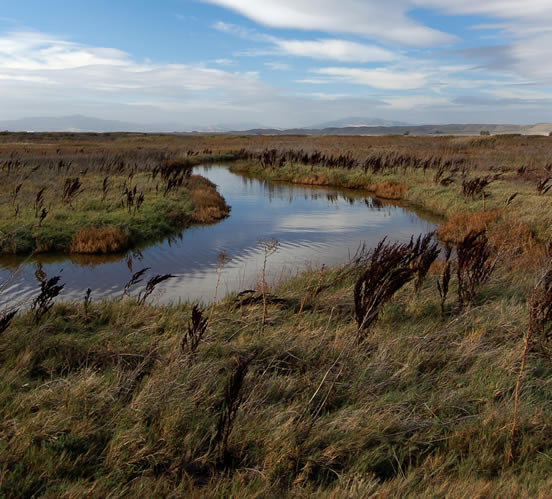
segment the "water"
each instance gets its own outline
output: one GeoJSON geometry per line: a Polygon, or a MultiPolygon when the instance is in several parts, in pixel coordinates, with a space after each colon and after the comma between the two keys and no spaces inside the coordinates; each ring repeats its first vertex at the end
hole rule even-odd
{"type": "Polygon", "coordinates": [[[230,217],[215,225],[187,229],[177,236],[122,255],[98,256],[70,255],[40,255],[31,258],[13,257],[0,257],[0,310],[17,304],[28,305],[37,292],[38,281],[35,274],[41,270],[49,276],[61,275],[65,287],[60,297],[66,300],[82,300],[87,288],[92,288],[92,300],[120,296],[132,273],[150,266],[144,282],[132,289],[131,294],[137,294],[148,278],[155,274],[171,273],[176,277],[159,286],[151,299],[161,303],[185,301],[211,301],[216,285],[219,253],[225,252],[231,259],[223,268],[218,294],[219,298],[228,293],[254,287],[261,277],[265,249],[260,241],[275,238],[279,243],[278,250],[267,259],[267,281],[274,282],[305,268],[344,263],[354,254],[362,243],[372,248],[386,235],[390,241],[408,241],[411,236],[432,231],[435,225],[427,215],[420,216],[410,209],[373,200],[365,193],[334,189],[272,183],[232,173],[225,167],[203,166],[194,170],[213,181],[232,209],[230,217]]]}

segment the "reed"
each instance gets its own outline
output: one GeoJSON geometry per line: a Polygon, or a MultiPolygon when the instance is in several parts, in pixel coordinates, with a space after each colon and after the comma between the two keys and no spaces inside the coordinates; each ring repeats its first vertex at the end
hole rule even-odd
{"type": "Polygon", "coordinates": [[[203,316],[203,311],[199,306],[194,304],[191,313],[191,317],[188,323],[187,330],[183,337],[181,345],[181,351],[188,350],[191,358],[194,358],[198,347],[204,336],[210,319],[203,316]]]}
{"type": "Polygon", "coordinates": [[[129,248],[130,242],[129,236],[120,228],[112,226],[108,226],[103,228],[91,227],[87,227],[82,229],[73,236],[71,241],[70,250],[73,253],[88,254],[104,254],[121,252],[129,248]]]}
{"type": "Polygon", "coordinates": [[[40,282],[40,293],[33,301],[31,309],[33,311],[35,323],[38,324],[46,313],[53,307],[55,298],[61,293],[65,285],[63,284],[57,284],[61,281],[61,276],[55,276],[49,279],[46,278],[40,282]]]}
{"type": "Polygon", "coordinates": [[[451,279],[452,267],[451,257],[452,249],[450,246],[445,246],[445,260],[444,267],[439,280],[437,282],[437,286],[439,294],[440,300],[440,307],[441,317],[445,317],[445,307],[447,295],[448,295],[450,279],[451,279]]]}
{"type": "Polygon", "coordinates": [[[458,300],[461,307],[467,305],[475,298],[478,288],[489,279],[495,269],[498,257],[493,255],[489,246],[487,237],[483,231],[479,232],[472,232],[465,237],[458,245],[456,249],[457,261],[458,300]]]}
{"type": "Polygon", "coordinates": [[[552,335],[552,265],[550,262],[547,268],[535,286],[528,300],[529,316],[529,324],[524,339],[524,343],[522,352],[520,369],[517,377],[514,395],[514,405],[512,427],[510,433],[510,449],[508,455],[508,462],[512,462],[516,456],[518,443],[516,439],[518,431],[518,415],[520,388],[526,365],[528,355],[531,350],[538,349],[546,352],[546,357],[549,357],[546,347],[552,335]]]}
{"type": "Polygon", "coordinates": [[[415,242],[413,238],[408,244],[392,243],[387,243],[384,238],[369,255],[366,268],[356,282],[354,289],[355,317],[358,327],[357,342],[361,342],[365,337],[365,332],[378,318],[384,305],[394,296],[396,292],[417,276],[417,287],[421,286],[429,268],[439,254],[437,243],[431,242],[432,234],[424,236],[419,236],[415,242]]]}
{"type": "Polygon", "coordinates": [[[266,275],[267,263],[270,256],[276,252],[279,246],[279,242],[276,239],[272,238],[265,241],[261,241],[261,245],[263,252],[263,263],[261,279],[261,292],[262,296],[263,308],[261,319],[260,331],[260,335],[263,335],[265,329],[267,314],[267,288],[266,275]]]}
{"type": "Polygon", "coordinates": [[[221,462],[228,463],[228,441],[234,425],[238,411],[243,400],[243,390],[244,381],[252,361],[257,357],[258,353],[256,352],[245,358],[233,357],[234,369],[228,373],[224,391],[223,399],[220,404],[218,421],[215,434],[212,443],[219,448],[221,462]]]}

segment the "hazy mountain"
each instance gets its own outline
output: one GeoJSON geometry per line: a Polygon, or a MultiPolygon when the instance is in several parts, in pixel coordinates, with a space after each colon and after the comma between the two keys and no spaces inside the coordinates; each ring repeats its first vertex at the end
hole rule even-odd
{"type": "Polygon", "coordinates": [[[491,135],[502,134],[545,135],[552,133],[552,123],[541,123],[536,125],[481,124],[456,124],[434,125],[404,126],[374,126],[333,127],[321,129],[307,129],[301,128],[281,130],[251,130],[241,133],[255,135],[370,135],[459,135],[474,136],[479,135],[483,131],[489,132],[491,135]]]}
{"type": "Polygon", "coordinates": [[[54,132],[115,132],[119,131],[138,132],[142,132],[149,131],[149,127],[138,124],[112,120],[106,120],[78,115],[73,116],[55,117],[29,117],[16,120],[0,121],[0,130],[17,131],[54,132]]]}
{"type": "Polygon", "coordinates": [[[467,124],[423,125],[397,125],[398,122],[377,119],[357,118],[353,117],[321,124],[311,128],[300,128],[284,129],[270,128],[254,123],[222,124],[204,127],[191,127],[175,123],[141,124],[112,120],[106,120],[78,115],[61,117],[32,117],[0,122],[0,130],[17,131],[56,132],[106,132],[167,133],[176,132],[223,133],[232,132],[253,135],[378,135],[398,134],[429,135],[449,134],[454,135],[479,135],[481,131],[487,131],[491,134],[504,134],[508,133],[546,135],[552,132],[552,123],[541,123],[533,125],[467,124]]]}
{"type": "Polygon", "coordinates": [[[402,122],[386,120],[377,118],[355,117],[349,117],[341,119],[327,122],[309,127],[312,129],[340,128],[357,127],[369,127],[376,126],[380,127],[395,126],[410,126],[410,124],[402,122]]]}
{"type": "Polygon", "coordinates": [[[187,126],[177,123],[142,124],[113,120],[107,120],[79,115],[58,117],[30,117],[14,120],[0,121],[0,130],[17,131],[50,132],[135,132],[143,133],[148,132],[158,133],[167,132],[187,132],[194,131],[212,133],[220,133],[253,129],[262,129],[267,128],[257,123],[222,124],[210,126],[199,127],[187,126]]]}
{"type": "Polygon", "coordinates": [[[195,131],[203,132],[218,133],[233,132],[237,132],[255,129],[262,130],[272,129],[264,125],[257,123],[253,122],[249,123],[245,122],[246,123],[224,124],[220,124],[209,126],[194,128],[195,131]]]}

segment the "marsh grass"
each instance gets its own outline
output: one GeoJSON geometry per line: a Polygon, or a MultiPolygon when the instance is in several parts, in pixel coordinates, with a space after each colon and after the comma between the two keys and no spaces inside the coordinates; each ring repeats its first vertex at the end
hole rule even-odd
{"type": "Polygon", "coordinates": [[[124,155],[106,152],[82,152],[67,154],[47,152],[35,153],[27,151],[15,153],[18,157],[17,161],[3,159],[0,149],[0,179],[11,193],[8,199],[0,200],[0,253],[22,253],[60,251],[91,253],[118,252],[138,243],[157,240],[161,237],[178,231],[193,223],[212,223],[228,215],[229,208],[212,183],[191,174],[191,167],[207,157],[200,156],[182,162],[169,158],[177,154],[157,151],[135,151],[124,155]]]}
{"type": "Polygon", "coordinates": [[[72,237],[70,248],[70,252],[74,253],[89,254],[103,254],[123,252],[129,248],[129,235],[119,228],[111,226],[108,226],[103,228],[87,227],[80,230],[72,237]]]}
{"type": "Polygon", "coordinates": [[[354,346],[358,326],[353,316],[354,272],[339,280],[340,268],[302,274],[269,291],[283,300],[268,304],[270,318],[261,337],[257,326],[264,310],[262,301],[235,308],[233,296],[216,305],[207,339],[192,305],[159,306],[141,305],[135,300],[90,303],[86,315],[83,304],[56,304],[37,326],[31,313],[15,317],[0,339],[2,433],[6,446],[0,449],[4,491],[31,495],[42,489],[50,494],[134,495],[138,494],[227,495],[232,493],[305,496],[317,493],[342,495],[347,490],[382,492],[399,491],[405,495],[456,493],[463,490],[504,494],[522,491],[530,496],[548,489],[552,434],[546,430],[550,414],[547,391],[547,360],[528,355],[518,412],[515,461],[505,464],[510,442],[504,428],[511,429],[521,330],[528,325],[526,303],[517,286],[530,284],[523,270],[513,278],[499,269],[482,288],[484,300],[443,320],[439,315],[440,296],[429,278],[415,294],[414,276],[382,309],[361,347],[354,346]],[[182,325],[188,323],[196,339],[193,357],[176,355],[183,347],[182,325]],[[310,297],[297,322],[298,309],[307,289],[310,297]]]}
{"type": "MultiPolygon", "coordinates": [[[[432,180],[439,165],[460,155],[465,161],[445,167],[443,178],[467,165],[483,177],[498,163],[507,173],[487,187],[486,210],[507,210],[484,224],[490,256],[483,264],[497,260],[492,273],[478,284],[471,306],[446,308],[433,279],[425,278],[417,288],[415,272],[381,307],[362,343],[357,345],[358,323],[355,319],[355,284],[369,263],[364,252],[343,266],[305,272],[266,290],[267,299],[257,296],[250,300],[231,296],[215,304],[207,336],[192,304],[153,306],[130,297],[116,301],[56,304],[36,323],[32,311],[14,316],[0,337],[0,486],[5,496],[92,497],[172,496],[199,497],[546,497],[551,489],[550,463],[552,448],[550,377],[552,372],[547,340],[549,299],[548,279],[538,280],[548,270],[546,245],[551,217],[547,198],[535,191],[536,175],[551,147],[550,141],[523,137],[459,138],[311,138],[173,137],[162,139],[173,147],[194,144],[193,159],[205,149],[218,153],[245,145],[259,150],[289,150],[291,146],[339,158],[343,165],[407,149],[410,157],[443,157],[414,170],[397,159],[397,167],[381,169],[382,160],[370,159],[368,171],[281,164],[276,153],[267,156],[267,176],[326,175],[330,182],[367,185],[392,179],[410,186],[404,197],[448,216],[482,211],[483,199],[465,199],[458,181],[445,186],[432,180]],[[192,327],[196,347],[191,362],[188,343],[182,356],[183,328],[192,327]],[[261,336],[258,326],[265,312],[270,317],[261,336]],[[505,208],[505,201],[515,192],[520,194],[505,208]],[[527,252],[520,245],[525,239],[531,247],[527,252]]],[[[449,295],[456,292],[453,251],[445,263],[434,264],[443,290],[446,266],[450,262],[449,295]]],[[[136,145],[135,139],[112,137],[115,143],[136,145]]],[[[113,181],[107,197],[122,190],[119,181],[113,181]]],[[[4,168],[14,174],[19,157],[4,168]]],[[[106,138],[88,138],[85,147],[106,138]]],[[[59,168],[65,175],[69,158],[59,168]]],[[[70,139],[62,148],[76,148],[70,139]]],[[[38,144],[52,138],[36,136],[38,144]]],[[[74,204],[85,200],[87,188],[74,204]]],[[[132,288],[146,273],[134,277],[132,288]]]]}
{"type": "Polygon", "coordinates": [[[415,242],[413,238],[407,244],[389,243],[384,239],[366,256],[367,263],[356,283],[354,289],[355,316],[358,326],[357,342],[361,342],[365,337],[366,332],[378,318],[384,305],[407,283],[416,278],[416,289],[420,288],[429,269],[438,256],[439,251],[436,243],[432,242],[433,233],[425,236],[419,236],[415,242]]]}

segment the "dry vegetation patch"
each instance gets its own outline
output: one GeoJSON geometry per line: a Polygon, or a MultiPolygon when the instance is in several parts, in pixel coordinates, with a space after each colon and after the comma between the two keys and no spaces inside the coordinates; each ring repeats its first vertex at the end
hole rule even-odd
{"type": "Polygon", "coordinates": [[[447,222],[440,225],[437,230],[437,234],[440,240],[448,244],[456,245],[466,237],[471,232],[477,232],[486,231],[490,225],[497,221],[502,212],[495,210],[494,211],[476,212],[471,212],[463,213],[450,217],[447,222]]]}
{"type": "Polygon", "coordinates": [[[102,228],[92,227],[83,228],[73,236],[70,247],[70,252],[74,253],[89,254],[104,254],[121,252],[129,248],[129,237],[122,229],[111,226],[102,228]]]}
{"type": "MultiPolygon", "coordinates": [[[[379,252],[361,253],[346,265],[309,271],[268,290],[250,301],[234,295],[213,306],[208,315],[193,305],[151,306],[128,296],[119,301],[63,304],[52,305],[59,281],[42,282],[42,312],[0,316],[0,481],[6,496],[68,496],[309,497],[432,496],[547,497],[551,489],[552,419],[550,336],[552,273],[544,233],[534,236],[534,227],[552,219],[548,193],[538,193],[533,177],[517,175],[519,170],[536,174],[552,154],[549,138],[499,137],[484,140],[405,137],[150,137],[146,138],[175,154],[185,146],[193,158],[205,151],[228,152],[231,148],[247,147],[253,159],[262,153],[266,177],[290,180],[317,176],[336,185],[381,185],[379,195],[401,195],[450,217],[439,229],[440,237],[458,249],[443,252],[447,260],[434,262],[438,250],[427,239],[396,246],[380,245],[379,252]],[[503,176],[485,187],[489,195],[463,196],[462,179],[495,175],[498,168],[503,176]],[[282,158],[299,159],[297,164],[280,163],[282,158]]],[[[189,194],[186,198],[204,221],[227,211],[210,182],[186,174],[175,162],[148,186],[168,203],[181,182],[189,194]]],[[[0,206],[11,213],[24,191],[10,166],[11,199],[0,206]]],[[[82,247],[94,246],[109,226],[99,225],[80,236],[82,247]]],[[[141,142],[131,137],[112,137],[115,147],[130,153],[141,142]]],[[[96,138],[80,138],[79,149],[107,147],[96,138]]],[[[75,207],[86,202],[87,185],[80,176],[84,190],[70,201],[75,207]]],[[[26,148],[54,153],[39,136],[40,146],[19,145],[18,154],[26,148]]],[[[31,213],[37,227],[46,202],[31,213]]],[[[60,149],[75,152],[75,143],[66,138],[60,149]]],[[[33,202],[39,191],[35,184],[26,194],[33,202]]],[[[106,200],[115,189],[110,182],[106,200]]]]}
{"type": "Polygon", "coordinates": [[[404,195],[408,190],[408,185],[392,180],[388,180],[381,183],[373,184],[369,185],[367,189],[369,192],[373,192],[376,196],[383,199],[398,200],[403,199],[404,195]]]}

